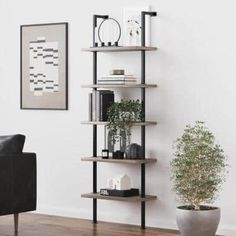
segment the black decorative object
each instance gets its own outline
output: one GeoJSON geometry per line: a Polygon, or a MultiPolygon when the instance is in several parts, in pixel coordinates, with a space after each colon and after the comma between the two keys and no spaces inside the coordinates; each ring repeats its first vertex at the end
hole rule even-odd
{"type": "Polygon", "coordinates": [[[118,46],[121,35],[121,28],[119,22],[113,18],[105,18],[101,23],[98,29],[98,37],[102,46],[118,46]]]}
{"type": "Polygon", "coordinates": [[[107,149],[103,149],[102,152],[102,158],[104,159],[108,159],[109,157],[109,150],[107,149]]]}
{"type": "Polygon", "coordinates": [[[116,151],[114,152],[113,153],[112,158],[115,159],[124,159],[124,152],[120,151],[116,151]]]}
{"type": "Polygon", "coordinates": [[[144,158],[141,145],[140,145],[136,143],[134,143],[130,144],[128,147],[127,145],[126,152],[126,158],[129,159],[140,159],[144,158]]]}
{"type": "Polygon", "coordinates": [[[107,189],[100,189],[100,195],[109,196],[126,197],[139,196],[139,189],[133,188],[127,190],[123,190],[107,189]]]}

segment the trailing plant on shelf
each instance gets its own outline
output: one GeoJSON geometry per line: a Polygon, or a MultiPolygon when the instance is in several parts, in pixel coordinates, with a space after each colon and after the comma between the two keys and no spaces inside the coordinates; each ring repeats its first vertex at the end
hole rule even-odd
{"type": "Polygon", "coordinates": [[[132,123],[135,122],[140,122],[142,119],[142,104],[138,101],[140,100],[123,100],[123,98],[120,102],[116,102],[111,105],[108,110],[108,128],[111,133],[113,141],[113,143],[117,143],[115,142],[122,138],[127,141],[129,145],[130,144],[130,140],[132,123]]]}
{"type": "Polygon", "coordinates": [[[174,146],[176,150],[174,154],[175,156],[171,163],[172,171],[172,178],[174,182],[174,189],[181,200],[189,205],[195,210],[199,210],[202,203],[210,203],[215,200],[216,195],[225,179],[226,161],[223,149],[217,144],[215,144],[215,139],[213,134],[205,127],[204,122],[197,121],[193,127],[187,125],[182,136],[177,139],[174,146]]]}

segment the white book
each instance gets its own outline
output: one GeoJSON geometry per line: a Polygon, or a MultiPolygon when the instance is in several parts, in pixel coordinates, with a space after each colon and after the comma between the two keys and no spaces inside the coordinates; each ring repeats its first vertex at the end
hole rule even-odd
{"type": "Polygon", "coordinates": [[[98,80],[98,83],[119,83],[134,82],[138,82],[135,80],[98,80]]]}
{"type": "Polygon", "coordinates": [[[126,76],[128,75],[122,76],[118,75],[120,76],[115,76],[111,75],[113,76],[104,76],[98,79],[101,80],[128,80],[126,79],[132,80],[130,79],[135,80],[136,80],[136,78],[132,76],[126,76]]]}
{"type": "Polygon", "coordinates": [[[109,85],[113,85],[117,84],[121,85],[130,84],[134,84],[137,82],[135,81],[98,81],[98,84],[109,85]]]}

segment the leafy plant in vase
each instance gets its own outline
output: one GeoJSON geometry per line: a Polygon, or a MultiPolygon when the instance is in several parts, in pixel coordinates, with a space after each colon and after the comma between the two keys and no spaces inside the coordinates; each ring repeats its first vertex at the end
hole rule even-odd
{"type": "Polygon", "coordinates": [[[140,100],[126,100],[122,99],[120,102],[116,102],[111,105],[108,110],[108,128],[112,137],[112,140],[114,144],[118,141],[123,140],[123,146],[122,151],[125,151],[126,144],[130,144],[131,130],[131,128],[134,122],[140,122],[142,119],[142,104],[138,101],[140,100]]]}
{"type": "Polygon", "coordinates": [[[174,184],[174,188],[179,198],[185,205],[177,208],[177,223],[182,236],[214,236],[216,232],[220,219],[220,208],[210,206],[205,204],[213,203],[216,198],[222,184],[225,180],[226,168],[227,166],[224,152],[219,145],[215,143],[214,135],[205,127],[205,122],[197,121],[194,126],[187,125],[182,136],[177,139],[174,146],[175,150],[175,158],[171,161],[172,179],[174,184]]]}

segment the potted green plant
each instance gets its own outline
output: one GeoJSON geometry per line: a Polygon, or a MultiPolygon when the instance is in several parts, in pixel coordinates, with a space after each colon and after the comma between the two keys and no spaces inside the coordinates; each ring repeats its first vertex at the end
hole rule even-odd
{"type": "Polygon", "coordinates": [[[138,122],[142,120],[142,106],[139,100],[126,100],[122,99],[120,102],[116,102],[111,105],[108,110],[108,128],[111,133],[112,139],[114,144],[118,140],[122,139],[130,145],[131,128],[133,124],[133,122],[138,122]]]}
{"type": "Polygon", "coordinates": [[[177,208],[177,224],[180,230],[181,236],[211,236],[215,235],[220,219],[220,208],[212,206],[206,205],[214,202],[225,178],[226,169],[227,169],[226,159],[223,151],[219,145],[215,143],[214,135],[206,128],[204,122],[197,121],[194,126],[187,125],[182,136],[177,139],[174,145],[175,153],[174,152],[175,158],[171,161],[172,179],[174,184],[174,188],[179,198],[185,205],[181,206],[177,208]]]}

